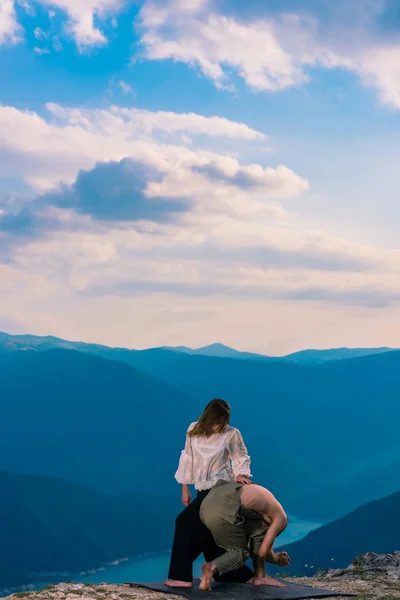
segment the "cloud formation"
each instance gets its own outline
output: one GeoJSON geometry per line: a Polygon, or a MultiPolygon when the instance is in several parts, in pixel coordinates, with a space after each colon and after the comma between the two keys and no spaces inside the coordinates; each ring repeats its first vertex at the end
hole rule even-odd
{"type": "Polygon", "coordinates": [[[263,133],[247,126],[246,124],[229,120],[223,117],[214,116],[208,117],[193,113],[178,113],[163,111],[151,111],[144,109],[118,107],[114,105],[107,110],[93,110],[71,109],[50,103],[46,106],[53,116],[76,125],[78,124],[92,130],[97,128],[109,133],[115,127],[121,134],[125,131],[128,135],[144,133],[150,135],[154,132],[162,132],[168,134],[183,132],[190,134],[241,140],[264,140],[268,137],[263,133]]]}
{"type": "Polygon", "coordinates": [[[189,209],[190,205],[186,199],[175,200],[171,198],[151,197],[146,194],[148,183],[162,180],[162,174],[155,169],[131,159],[126,158],[119,162],[113,162],[98,164],[92,171],[81,171],[76,180],[71,186],[63,186],[54,192],[49,192],[39,198],[40,204],[53,206],[66,210],[73,210],[78,214],[88,215],[99,221],[130,222],[134,221],[147,220],[155,222],[165,222],[171,220],[174,214],[183,212],[189,209]]]}
{"type": "Polygon", "coordinates": [[[218,88],[229,88],[230,82],[225,68],[234,68],[250,87],[260,90],[275,92],[293,85],[298,85],[306,81],[307,77],[291,55],[282,48],[275,35],[272,23],[262,20],[252,24],[242,23],[230,17],[217,14],[187,15],[186,11],[177,15],[172,11],[166,15],[171,21],[161,21],[154,17],[158,10],[156,2],[147,2],[141,13],[140,28],[143,32],[141,38],[145,57],[150,60],[161,60],[170,59],[192,65],[198,65],[206,76],[212,79],[218,88]]]}
{"type": "Polygon", "coordinates": [[[217,117],[206,117],[194,114],[182,114],[121,108],[114,106],[104,110],[90,109],[71,109],[48,103],[50,117],[46,119],[31,111],[24,111],[8,106],[0,106],[0,143],[1,169],[9,176],[20,176],[31,186],[41,189],[49,189],[60,181],[72,183],[80,169],[90,169],[98,162],[109,160],[119,161],[128,156],[150,164],[163,171],[167,171],[187,162],[189,166],[200,160],[209,160],[215,157],[215,153],[198,150],[194,151],[182,145],[182,139],[173,137],[180,133],[234,139],[243,142],[264,139],[265,135],[240,123],[217,117]],[[163,134],[158,137],[154,134],[163,134]]]}
{"type": "Polygon", "coordinates": [[[243,189],[260,189],[265,191],[276,197],[294,197],[308,191],[309,187],[309,182],[299,176],[290,169],[283,165],[278,165],[276,169],[269,167],[264,169],[261,165],[256,164],[245,166],[239,165],[237,161],[229,157],[225,157],[202,165],[194,166],[193,170],[206,176],[210,179],[215,181],[233,185],[243,189]]]}
{"type": "Polygon", "coordinates": [[[21,29],[17,22],[15,10],[14,5],[14,0],[2,0],[0,4],[0,44],[7,43],[16,43],[20,38],[21,29]]]}
{"type": "MultiPolygon", "coordinates": [[[[286,88],[303,85],[312,79],[313,69],[344,69],[354,74],[364,86],[376,89],[381,103],[400,109],[400,72],[398,68],[400,52],[400,45],[396,39],[390,41],[377,34],[376,22],[386,5],[383,1],[361,2],[356,10],[352,11],[341,4],[347,21],[338,23],[333,2],[325,22],[299,4],[296,13],[296,6],[283,3],[280,11],[269,11],[267,6],[263,12],[250,5],[245,14],[218,12],[216,2],[195,3],[190,11],[175,0],[164,3],[161,10],[158,1],[147,0],[141,11],[138,26],[144,56],[149,60],[172,60],[196,66],[220,88],[232,89],[233,85],[229,73],[233,70],[251,88],[257,91],[278,92],[286,88]]],[[[224,4],[225,10],[229,10],[229,4],[224,4]]]]}
{"type": "Polygon", "coordinates": [[[24,245],[35,239],[45,238],[50,234],[61,231],[87,231],[96,230],[96,224],[121,224],[148,221],[155,223],[164,223],[171,222],[180,214],[190,209],[190,201],[186,199],[179,199],[146,196],[146,192],[149,182],[162,179],[162,174],[155,169],[127,158],[121,161],[98,164],[92,171],[80,171],[76,180],[72,185],[62,184],[55,189],[37,197],[17,210],[12,211],[4,209],[0,215],[0,248],[10,257],[15,246],[24,245]]]}
{"type": "Polygon", "coordinates": [[[16,72],[5,71],[4,91],[10,105],[0,107],[0,318],[6,327],[122,345],[207,344],[217,339],[234,346],[273,353],[295,350],[300,346],[395,344],[400,337],[400,256],[394,223],[391,239],[384,228],[396,212],[396,138],[386,133],[395,129],[397,115],[382,111],[375,125],[369,94],[355,89],[354,82],[374,90],[381,105],[400,107],[399,42],[389,0],[312,0],[220,0],[62,0],[3,0],[0,4],[0,35],[1,53],[16,59],[16,72]],[[43,76],[43,82],[24,111],[24,74],[18,75],[18,57],[31,50],[32,77],[43,76]],[[221,90],[236,90],[235,95],[218,91],[191,76],[186,67],[194,68],[221,90]],[[53,76],[56,65],[69,73],[61,86],[53,76]],[[187,67],[157,66],[147,61],[176,61],[187,67]],[[84,84],[85,106],[81,106],[83,73],[95,70],[84,84]],[[125,106],[107,105],[113,93],[125,106]],[[134,25],[130,20],[136,9],[140,13],[134,25]],[[154,94],[154,74],[160,93],[154,94]],[[201,104],[203,115],[192,111],[201,104]]]}
{"type": "Polygon", "coordinates": [[[114,14],[119,12],[123,6],[125,0],[37,0],[44,6],[57,9],[64,11],[68,16],[67,31],[76,41],[79,47],[94,46],[103,45],[107,43],[107,37],[97,24],[97,23],[112,17],[114,14]]]}
{"type": "MultiPolygon", "coordinates": [[[[140,13],[136,23],[140,51],[134,58],[143,57],[149,60],[171,60],[199,68],[218,88],[234,90],[232,72],[244,80],[251,89],[261,92],[276,93],[288,88],[306,85],[312,78],[315,70],[343,69],[353,74],[362,85],[376,90],[381,104],[400,109],[400,73],[399,69],[400,45],[395,35],[383,35],[379,23],[390,18],[391,5],[389,0],[365,0],[355,3],[294,2],[286,0],[278,5],[252,2],[246,3],[246,11],[238,8],[236,3],[218,3],[214,0],[142,0],[140,13]]],[[[116,16],[126,7],[131,5],[130,0],[36,0],[53,13],[60,11],[67,19],[65,27],[59,34],[73,38],[80,49],[108,45],[108,29],[115,30],[116,16]]],[[[0,44],[17,42],[24,38],[21,27],[17,22],[15,7],[17,0],[2,0],[0,8],[0,44]]],[[[35,46],[32,50],[37,54],[46,54],[63,49],[58,34],[46,49],[35,46]]],[[[34,31],[37,40],[45,41],[48,34],[37,26],[34,31]]],[[[26,9],[30,10],[30,4],[25,1],[26,9]]]]}

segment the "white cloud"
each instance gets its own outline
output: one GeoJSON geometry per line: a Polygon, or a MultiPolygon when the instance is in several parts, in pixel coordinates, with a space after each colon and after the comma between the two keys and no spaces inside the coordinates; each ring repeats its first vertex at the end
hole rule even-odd
{"type": "Polygon", "coordinates": [[[58,35],[56,35],[52,37],[52,45],[53,49],[57,52],[61,52],[63,49],[63,47],[61,43],[60,38],[58,35]]]}
{"type": "Polygon", "coordinates": [[[134,96],[134,92],[132,86],[126,82],[122,80],[120,80],[119,82],[118,80],[118,85],[122,92],[126,95],[130,95],[134,96]]]}
{"type": "MultiPolygon", "coordinates": [[[[81,281],[79,271],[70,273],[70,286],[76,285],[76,291],[71,291],[70,287],[47,283],[50,275],[28,274],[23,268],[6,267],[4,271],[0,268],[0,322],[13,324],[14,333],[52,334],[64,338],[120,346],[139,348],[181,344],[197,347],[219,341],[240,349],[278,355],[308,347],[319,348],[347,346],[397,346],[400,334],[400,311],[398,306],[374,310],[329,303],[248,298],[217,295],[202,297],[167,294],[90,296],[78,291],[81,281]]],[[[70,256],[70,266],[75,257],[70,256]]]]}
{"type": "Polygon", "coordinates": [[[400,108],[400,45],[394,46],[389,46],[373,47],[364,53],[356,66],[359,69],[361,81],[368,87],[374,88],[378,90],[381,103],[396,108],[400,108]]]}
{"type": "Polygon", "coordinates": [[[205,150],[192,151],[173,140],[169,144],[154,137],[152,132],[168,132],[202,133],[209,136],[218,135],[243,141],[262,138],[263,134],[249,128],[245,125],[217,117],[206,118],[200,115],[177,115],[173,113],[127,110],[113,107],[109,110],[91,110],[69,109],[50,104],[49,108],[53,119],[47,120],[33,112],[19,110],[12,107],[0,107],[0,149],[4,174],[19,176],[36,188],[50,188],[59,181],[72,182],[80,169],[92,168],[97,161],[118,160],[128,156],[152,164],[163,172],[182,167],[188,169],[202,161],[203,165],[219,155],[205,150]]]}
{"type": "Polygon", "coordinates": [[[13,0],[1,0],[0,5],[0,44],[7,43],[16,43],[20,38],[20,28],[17,22],[16,17],[13,0]]]}
{"type": "MultiPolygon", "coordinates": [[[[400,45],[397,40],[384,39],[377,34],[374,22],[384,6],[384,2],[360,3],[356,10],[346,12],[346,22],[330,21],[328,15],[323,23],[313,15],[286,13],[283,5],[280,13],[268,13],[267,8],[254,19],[247,15],[246,19],[218,12],[218,4],[212,0],[147,0],[143,5],[137,22],[143,56],[150,60],[170,59],[198,67],[218,88],[234,90],[230,75],[232,70],[253,89],[259,91],[278,92],[286,88],[305,84],[310,80],[314,68],[330,69],[341,68],[349,70],[367,87],[377,90],[381,104],[400,109],[400,73],[399,69],[400,45]]],[[[53,16],[57,8],[68,15],[66,33],[72,36],[80,48],[106,44],[108,40],[103,23],[115,28],[117,15],[128,0],[38,0],[53,16]]],[[[17,22],[14,5],[16,0],[2,0],[0,7],[0,43],[14,43],[21,39],[21,29],[17,22]]],[[[37,39],[45,39],[47,34],[37,26],[34,33],[37,39]]],[[[53,40],[53,47],[57,52],[63,49],[57,35],[53,40]]],[[[21,1],[28,11],[32,6],[21,1]]]]}
{"type": "MultiPolygon", "coordinates": [[[[49,208],[50,227],[35,231],[27,217],[33,200],[21,217],[22,228],[9,257],[9,264],[0,270],[0,302],[4,319],[20,324],[23,331],[37,326],[40,332],[90,339],[99,334],[99,341],[124,344],[122,322],[132,310],[140,312],[140,324],[129,322],[137,346],[167,343],[208,343],[218,339],[240,347],[240,336],[245,336],[246,344],[257,344],[264,335],[290,350],[297,339],[278,343],[279,336],[302,336],[302,344],[316,345],[319,339],[312,328],[324,327],[324,341],[330,326],[330,340],[337,340],[337,319],[343,320],[356,341],[359,329],[351,323],[365,311],[364,325],[374,340],[381,340],[378,323],[386,325],[386,344],[393,333],[382,313],[390,310],[393,320],[400,297],[400,251],[357,244],[343,238],[332,236],[282,207],[283,198],[297,196],[308,189],[309,182],[285,166],[250,165],[207,148],[217,130],[222,137],[237,140],[236,145],[259,139],[264,134],[224,119],[114,108],[106,110],[71,109],[49,104],[50,117],[46,119],[33,112],[24,112],[11,107],[0,107],[0,175],[20,176],[38,187],[48,188],[60,181],[73,182],[81,168],[91,169],[96,162],[132,158],[158,168],[161,177],[148,177],[143,181],[144,201],[161,195],[191,201],[174,222],[98,220],[94,211],[81,214],[74,205],[75,195],[67,209],[38,203],[42,211],[49,208]],[[189,148],[160,140],[160,135],[205,134],[203,147],[189,148]],[[95,319],[111,313],[113,336],[95,328],[95,319]],[[22,298],[33,297],[29,310],[24,312],[22,298]],[[192,338],[185,338],[186,323],[190,323],[192,338]],[[205,338],[204,326],[212,330],[213,339],[205,338]],[[21,242],[22,234],[31,226],[30,234],[21,242]]],[[[116,180],[109,198],[117,198],[123,184],[119,175],[116,180]]],[[[0,216],[0,224],[7,216],[7,206],[0,216]]],[[[82,194],[89,188],[79,187],[82,194]]]]}
{"type": "Polygon", "coordinates": [[[311,79],[313,68],[331,69],[340,68],[349,70],[357,76],[363,85],[376,89],[382,103],[400,109],[400,72],[399,68],[400,44],[379,38],[374,31],[373,19],[384,4],[374,4],[374,12],[367,5],[354,12],[356,19],[340,24],[340,32],[335,24],[330,30],[329,19],[323,24],[314,16],[281,13],[259,16],[255,19],[242,20],[216,11],[216,3],[194,6],[189,10],[173,0],[161,6],[153,0],[148,0],[141,11],[138,26],[144,56],[150,60],[161,60],[170,59],[196,66],[220,88],[232,89],[230,74],[232,69],[253,89],[259,91],[277,92],[289,87],[302,85],[311,79]]]}
{"type": "Polygon", "coordinates": [[[276,169],[270,167],[264,168],[258,164],[254,164],[245,166],[241,166],[238,161],[230,157],[222,157],[217,160],[197,167],[197,171],[206,175],[212,179],[234,185],[244,189],[252,190],[262,189],[267,190],[272,194],[279,196],[295,196],[309,190],[309,182],[299,176],[290,169],[283,165],[278,165],[276,169]]]}
{"type": "Polygon", "coordinates": [[[44,40],[48,39],[48,35],[42,28],[38,27],[37,26],[34,30],[34,35],[37,40],[44,40]]]}
{"type": "Polygon", "coordinates": [[[33,50],[38,55],[45,55],[50,53],[50,50],[46,48],[40,48],[35,46],[33,50]]]}
{"type": "Polygon", "coordinates": [[[280,45],[275,36],[272,23],[264,20],[250,24],[241,23],[232,18],[216,14],[206,15],[202,20],[192,17],[171,15],[171,20],[174,19],[173,34],[169,35],[169,28],[166,34],[163,28],[165,22],[160,23],[156,17],[158,11],[156,4],[148,4],[146,11],[142,12],[142,26],[144,30],[141,40],[146,58],[153,60],[171,59],[178,61],[200,66],[205,75],[211,78],[219,88],[229,80],[223,67],[235,68],[251,87],[260,90],[275,91],[304,82],[307,78],[295,61],[280,45]]]}
{"type": "Polygon", "coordinates": [[[50,7],[50,10],[57,8],[63,10],[68,14],[69,18],[68,30],[72,35],[80,47],[102,45],[107,43],[107,39],[105,35],[95,24],[95,18],[103,19],[108,16],[112,17],[114,13],[119,11],[123,5],[124,0],[39,0],[40,4],[50,7]]]}
{"type": "MultiPolygon", "coordinates": [[[[55,9],[59,9],[68,15],[68,20],[66,32],[74,38],[77,44],[81,48],[106,44],[108,40],[104,32],[94,23],[98,20],[102,21],[109,17],[113,20],[114,14],[119,12],[126,0],[36,0],[43,6],[48,7],[48,14],[51,19],[55,16],[55,9]]],[[[16,20],[15,6],[16,0],[0,0],[0,44],[6,42],[17,42],[20,38],[21,29],[16,20]]],[[[47,34],[37,27],[34,33],[36,39],[45,39],[47,34]]],[[[32,9],[30,3],[19,0],[20,4],[32,15],[32,9]]]]}
{"type": "Polygon", "coordinates": [[[193,113],[175,113],[163,111],[152,112],[144,109],[131,109],[112,107],[111,110],[113,114],[124,119],[126,124],[140,129],[149,134],[157,130],[171,133],[179,131],[183,131],[192,134],[199,134],[214,137],[220,136],[233,139],[256,140],[266,139],[266,135],[256,130],[249,127],[243,123],[234,122],[222,117],[213,116],[207,117],[193,113]]]}
{"type": "Polygon", "coordinates": [[[279,300],[296,304],[318,303],[322,306],[353,306],[375,308],[386,307],[400,302],[399,274],[400,270],[400,252],[353,244],[347,240],[326,235],[322,232],[297,231],[292,227],[286,228],[226,215],[209,215],[208,220],[196,218],[184,220],[178,224],[160,224],[148,227],[104,228],[98,231],[60,231],[43,239],[36,240],[14,252],[13,268],[30,276],[39,275],[62,295],[83,294],[92,298],[147,298],[160,295],[166,299],[173,297],[179,302],[186,298],[201,299],[203,303],[218,298],[242,300],[248,307],[260,300],[267,302],[279,300]]]}

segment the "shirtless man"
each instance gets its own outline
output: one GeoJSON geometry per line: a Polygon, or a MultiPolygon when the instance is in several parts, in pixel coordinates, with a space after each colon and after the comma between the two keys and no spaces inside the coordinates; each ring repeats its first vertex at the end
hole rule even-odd
{"type": "Polygon", "coordinates": [[[217,571],[220,576],[243,565],[251,555],[254,565],[254,578],[249,582],[258,585],[266,585],[283,586],[278,582],[265,574],[265,561],[284,567],[290,563],[290,558],[286,552],[274,552],[272,548],[276,537],[286,528],[288,520],[285,512],[281,505],[267,488],[253,484],[245,487],[241,484],[219,481],[203,501],[200,510],[200,516],[203,522],[213,535],[218,546],[226,550],[225,554],[217,558],[211,563],[205,563],[202,568],[203,576],[199,588],[204,591],[211,591],[211,579],[217,571]]]}

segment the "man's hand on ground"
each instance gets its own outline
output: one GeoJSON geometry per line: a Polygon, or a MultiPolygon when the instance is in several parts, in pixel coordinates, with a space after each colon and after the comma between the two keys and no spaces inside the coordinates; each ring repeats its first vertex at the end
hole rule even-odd
{"type": "Polygon", "coordinates": [[[286,566],[290,563],[290,559],[289,555],[285,552],[277,552],[279,553],[275,553],[275,557],[276,561],[275,564],[277,564],[279,566],[286,566]]]}
{"type": "Polygon", "coordinates": [[[267,562],[280,566],[286,566],[290,563],[290,559],[289,555],[285,552],[279,552],[275,553],[272,549],[264,554],[263,555],[260,551],[260,556],[267,562]]]}

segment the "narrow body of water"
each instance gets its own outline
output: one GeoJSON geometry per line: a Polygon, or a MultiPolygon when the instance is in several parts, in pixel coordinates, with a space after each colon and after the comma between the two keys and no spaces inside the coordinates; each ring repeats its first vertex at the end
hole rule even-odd
{"type": "MultiPolygon", "coordinates": [[[[167,577],[170,555],[168,552],[161,554],[154,554],[133,558],[130,560],[125,560],[116,565],[109,566],[95,573],[88,573],[78,578],[79,581],[89,583],[97,583],[104,582],[113,583],[159,581],[167,577]]],[[[319,527],[322,523],[307,521],[301,521],[294,518],[290,518],[288,527],[279,537],[276,545],[282,546],[301,539],[311,531],[319,527]]],[[[194,566],[194,576],[199,576],[201,571],[202,556],[196,562],[194,566]]]]}

